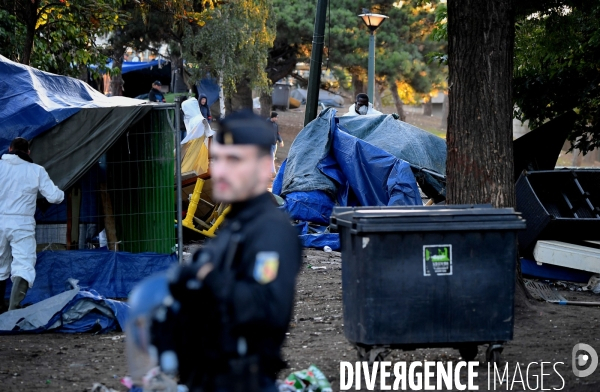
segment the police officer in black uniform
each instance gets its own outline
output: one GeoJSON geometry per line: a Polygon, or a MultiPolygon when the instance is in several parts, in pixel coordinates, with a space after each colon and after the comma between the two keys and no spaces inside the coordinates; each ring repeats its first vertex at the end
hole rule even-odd
{"type": "Polygon", "coordinates": [[[174,338],[178,351],[180,378],[192,391],[213,392],[266,392],[277,391],[274,384],[277,372],[286,366],[281,357],[281,349],[292,313],[296,278],[301,262],[301,247],[296,230],[291,226],[288,215],[277,209],[271,194],[267,191],[271,178],[271,161],[270,150],[273,138],[272,127],[250,110],[230,114],[222,121],[211,146],[211,173],[214,200],[232,204],[224,224],[213,239],[194,255],[193,264],[179,269],[171,278],[170,291],[182,305],[179,331],[174,338]]]}

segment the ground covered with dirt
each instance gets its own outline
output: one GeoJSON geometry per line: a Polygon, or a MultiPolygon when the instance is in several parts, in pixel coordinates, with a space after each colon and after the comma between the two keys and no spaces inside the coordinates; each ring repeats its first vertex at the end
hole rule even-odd
{"type": "MultiPolygon", "coordinates": [[[[557,390],[583,392],[600,391],[600,367],[589,377],[577,378],[572,371],[572,350],[575,344],[586,342],[600,353],[600,307],[562,306],[521,299],[515,309],[514,340],[506,344],[502,356],[502,372],[508,364],[508,376],[502,386],[497,379],[495,389],[492,381],[488,387],[488,373],[485,361],[485,347],[481,345],[476,361],[480,362],[476,384],[480,390],[557,390]]],[[[0,391],[34,391],[41,390],[90,391],[94,383],[101,383],[118,391],[127,391],[118,380],[127,375],[124,336],[121,332],[103,335],[85,334],[47,334],[0,336],[0,391]]],[[[340,361],[357,361],[356,349],[344,337],[341,269],[342,258],[340,253],[313,249],[305,252],[297,284],[296,304],[288,336],[282,353],[290,366],[279,375],[283,378],[293,371],[304,369],[313,364],[320,368],[331,382],[334,391],[339,390],[340,361]]],[[[462,360],[457,350],[449,348],[407,350],[392,350],[384,360],[393,362],[438,361],[455,363],[462,360]]],[[[280,113],[280,130],[286,146],[277,151],[278,167],[284,159],[295,136],[302,126],[304,115],[303,109],[280,113]]],[[[600,295],[583,292],[563,291],[563,295],[569,300],[600,301],[600,295]]],[[[411,114],[408,120],[425,129],[436,124],[429,117],[421,124],[417,114],[411,114]]],[[[467,373],[462,369],[461,380],[466,383],[467,373]]],[[[367,390],[363,379],[362,390],[367,390]]],[[[380,388],[377,381],[376,390],[380,388]]]]}

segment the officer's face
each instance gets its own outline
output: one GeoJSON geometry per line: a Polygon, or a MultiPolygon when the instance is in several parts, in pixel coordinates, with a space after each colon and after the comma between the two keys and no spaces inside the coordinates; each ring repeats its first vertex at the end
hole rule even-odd
{"type": "Polygon", "coordinates": [[[211,145],[211,161],[210,168],[213,187],[213,196],[218,202],[232,203],[246,200],[265,192],[271,179],[271,158],[269,154],[260,157],[258,148],[253,145],[223,145],[214,141],[211,145]]]}

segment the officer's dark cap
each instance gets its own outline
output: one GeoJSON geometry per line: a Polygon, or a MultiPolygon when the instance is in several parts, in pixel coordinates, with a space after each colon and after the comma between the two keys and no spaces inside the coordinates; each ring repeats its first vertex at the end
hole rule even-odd
{"type": "Polygon", "coordinates": [[[216,134],[215,138],[219,144],[230,145],[249,145],[270,146],[274,143],[273,128],[271,124],[258,115],[254,114],[252,110],[248,109],[231,113],[219,122],[219,129],[216,134]]]}

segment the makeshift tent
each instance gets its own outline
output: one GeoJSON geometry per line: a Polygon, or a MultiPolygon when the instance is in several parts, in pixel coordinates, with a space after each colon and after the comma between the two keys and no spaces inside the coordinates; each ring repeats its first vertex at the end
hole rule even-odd
{"type": "MultiPolygon", "coordinates": [[[[431,193],[430,197],[439,197],[443,192],[445,175],[446,145],[443,139],[413,126],[394,119],[392,115],[344,117],[336,117],[335,109],[327,109],[301,131],[292,144],[287,160],[282,164],[273,185],[273,192],[285,198],[284,208],[298,221],[327,225],[334,205],[353,206],[416,205],[422,204],[417,181],[426,194],[431,193]]],[[[321,246],[325,243],[334,249],[339,249],[339,239],[334,234],[325,232],[309,232],[306,226],[302,226],[301,239],[305,246],[321,246]]]]}
{"type": "MultiPolygon", "coordinates": [[[[173,260],[170,254],[175,241],[174,218],[174,154],[173,105],[153,104],[138,100],[120,97],[106,97],[79,80],[40,71],[0,57],[0,116],[4,119],[0,124],[0,152],[5,153],[12,139],[19,136],[32,140],[32,160],[45,167],[53,181],[66,193],[64,205],[51,209],[40,208],[36,216],[46,225],[38,225],[38,229],[60,231],[61,243],[68,247],[78,247],[74,240],[83,225],[90,224],[96,228],[105,227],[111,251],[118,245],[120,250],[136,253],[152,251],[156,258],[134,255],[134,259],[150,267],[128,272],[126,280],[132,282],[143,278],[147,271],[165,269],[173,260]],[[11,81],[10,87],[5,83],[11,81]]],[[[109,262],[115,256],[114,252],[91,251],[97,253],[87,256],[86,260],[98,258],[103,261],[86,265],[95,267],[82,271],[82,252],[59,252],[59,262],[64,268],[53,268],[57,284],[62,285],[69,278],[83,279],[86,275],[107,278],[96,281],[100,294],[125,296],[133,283],[121,287],[115,278],[123,273],[123,265],[109,262]]],[[[37,286],[42,287],[43,277],[30,293],[35,294],[37,286]]],[[[46,295],[57,293],[48,289],[46,295]]],[[[41,255],[39,269],[43,266],[41,255]]]]}

